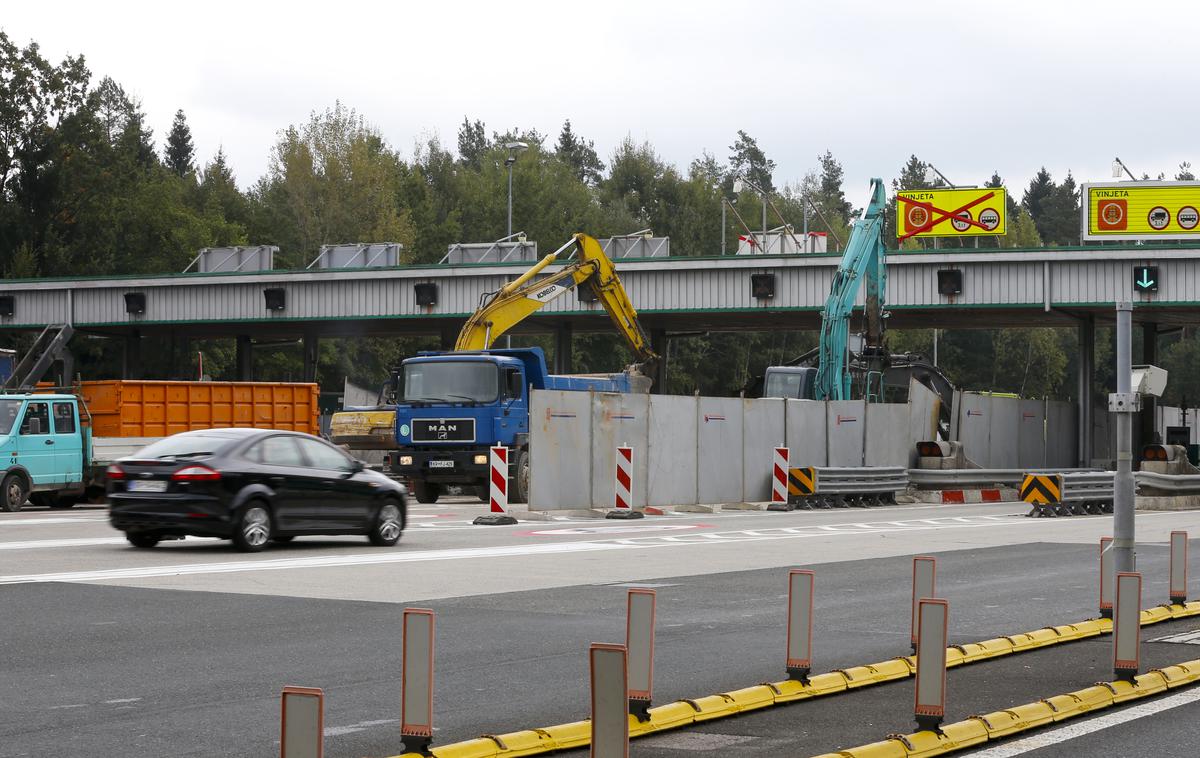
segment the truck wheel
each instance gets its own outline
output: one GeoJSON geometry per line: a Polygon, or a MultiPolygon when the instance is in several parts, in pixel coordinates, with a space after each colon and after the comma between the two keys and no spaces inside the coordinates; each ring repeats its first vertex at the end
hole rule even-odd
{"type": "Polygon", "coordinates": [[[517,455],[515,475],[510,481],[510,502],[517,503],[528,503],[530,476],[530,461],[528,449],[521,449],[517,455]]]}
{"type": "Polygon", "coordinates": [[[416,498],[419,503],[428,504],[436,503],[437,500],[441,493],[441,486],[435,483],[419,480],[414,481],[414,493],[416,498]]]}
{"type": "Polygon", "coordinates": [[[20,511],[29,496],[28,486],[24,478],[19,474],[14,473],[5,477],[0,487],[3,492],[3,499],[0,503],[4,510],[10,512],[20,511]]]}

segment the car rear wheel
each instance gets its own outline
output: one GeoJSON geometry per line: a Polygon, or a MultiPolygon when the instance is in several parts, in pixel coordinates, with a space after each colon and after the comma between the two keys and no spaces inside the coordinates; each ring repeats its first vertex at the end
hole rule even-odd
{"type": "Polygon", "coordinates": [[[257,502],[252,502],[242,508],[236,521],[235,530],[233,534],[233,543],[237,549],[246,552],[255,552],[263,550],[271,539],[272,526],[270,513],[265,506],[257,502]]]}
{"type": "Polygon", "coordinates": [[[424,504],[431,504],[436,502],[441,493],[441,486],[438,484],[419,480],[414,482],[414,494],[418,502],[424,504]]]}
{"type": "Polygon", "coordinates": [[[156,534],[144,532],[129,532],[125,534],[127,540],[133,547],[138,548],[146,549],[155,547],[162,539],[156,534]]]}
{"type": "Polygon", "coordinates": [[[28,487],[24,478],[19,474],[8,474],[0,485],[3,492],[3,499],[0,503],[5,511],[14,512],[21,510],[29,495],[28,487]]]}
{"type": "Polygon", "coordinates": [[[375,521],[368,536],[371,543],[377,546],[393,546],[399,541],[403,526],[400,508],[394,501],[385,501],[376,515],[375,521]]]}

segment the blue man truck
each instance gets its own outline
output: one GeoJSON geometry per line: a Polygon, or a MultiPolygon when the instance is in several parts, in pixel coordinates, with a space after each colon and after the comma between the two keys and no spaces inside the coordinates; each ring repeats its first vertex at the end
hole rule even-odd
{"type": "Polygon", "coordinates": [[[611,262],[595,239],[579,233],[572,240],[495,293],[491,293],[463,327],[453,351],[423,352],[404,361],[391,377],[377,408],[351,409],[333,416],[330,434],[334,442],[388,449],[386,469],[392,476],[410,481],[418,502],[434,503],[447,485],[467,487],[484,500],[487,496],[490,445],[510,447],[510,501],[527,503],[529,488],[529,391],[538,389],[613,392],[648,392],[652,381],[648,376],[658,360],[611,262]],[[496,338],[553,300],[580,285],[590,288],[639,362],[616,374],[559,376],[550,374],[540,347],[492,349],[496,338]],[[574,248],[570,263],[541,278],[535,278],[569,248],[574,248]]]}

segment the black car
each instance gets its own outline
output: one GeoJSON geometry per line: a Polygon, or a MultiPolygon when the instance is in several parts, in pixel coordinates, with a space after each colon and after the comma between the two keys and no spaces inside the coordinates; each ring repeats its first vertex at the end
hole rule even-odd
{"type": "Polygon", "coordinates": [[[282,543],[301,535],[363,534],[376,546],[395,545],[406,523],[406,493],[403,486],[378,472],[371,471],[333,445],[308,434],[283,431],[235,428],[185,432],[160,440],[109,467],[107,488],[111,522],[137,548],[151,548],[161,541],[192,535],[231,539],[238,550],[260,551],[271,541],[282,543]]]}

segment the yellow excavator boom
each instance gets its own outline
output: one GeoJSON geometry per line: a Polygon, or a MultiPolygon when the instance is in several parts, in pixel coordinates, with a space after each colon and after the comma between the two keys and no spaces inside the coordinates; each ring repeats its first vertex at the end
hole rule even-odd
{"type": "Polygon", "coordinates": [[[562,248],[546,256],[521,276],[498,291],[468,319],[460,332],[455,347],[455,351],[486,350],[500,336],[553,300],[578,286],[589,286],[640,363],[644,365],[657,359],[648,339],[637,318],[637,314],[610,259],[606,256],[597,240],[579,232],[562,248]],[[562,268],[536,281],[534,277],[556,261],[560,254],[574,244],[579,256],[562,268]]]}

